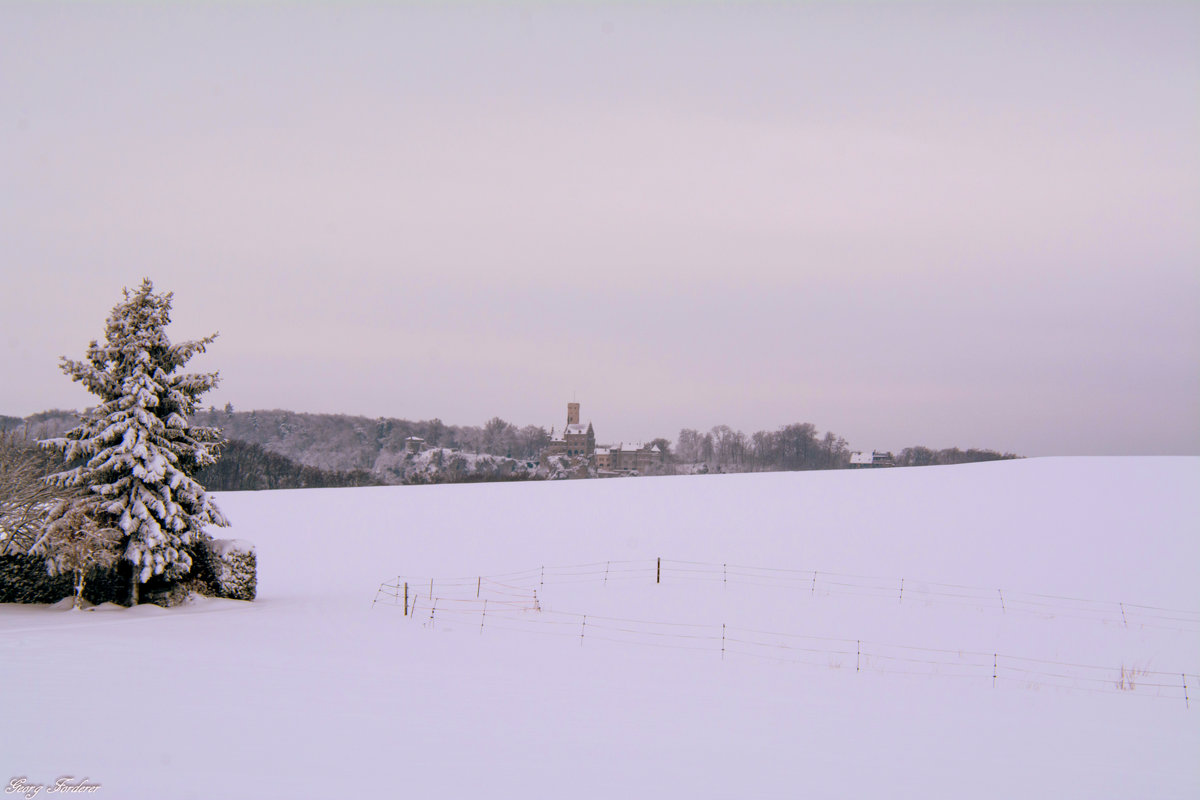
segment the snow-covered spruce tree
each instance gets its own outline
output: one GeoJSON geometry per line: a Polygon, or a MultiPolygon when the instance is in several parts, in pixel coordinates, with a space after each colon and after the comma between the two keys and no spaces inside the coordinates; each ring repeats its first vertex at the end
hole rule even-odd
{"type": "Polygon", "coordinates": [[[139,602],[139,586],[157,574],[174,581],[188,574],[193,562],[186,547],[206,536],[205,525],[225,527],[228,523],[201,485],[190,476],[199,468],[215,462],[222,441],[219,429],[189,425],[200,396],[217,385],[219,374],[179,374],[175,372],[215,339],[217,335],[172,345],[166,334],[173,294],[155,294],[149,278],[136,291],[124,290],[124,298],[108,316],[105,343],[91,342],[83,362],[62,358],[61,370],[100,399],[100,404],[81,415],[81,424],[63,437],[44,441],[42,445],[60,450],[71,468],[48,479],[63,486],[81,486],[96,503],[91,513],[98,528],[115,527],[122,532],[123,558],[131,563],[130,605],[139,602]]]}

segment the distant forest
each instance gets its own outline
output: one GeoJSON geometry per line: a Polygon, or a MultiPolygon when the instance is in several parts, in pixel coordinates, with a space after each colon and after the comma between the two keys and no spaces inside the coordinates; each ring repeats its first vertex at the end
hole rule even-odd
{"type": "MultiPolygon", "coordinates": [[[[851,451],[844,439],[830,432],[822,434],[810,423],[798,423],[784,426],[774,431],[759,431],[749,436],[724,425],[718,425],[706,433],[688,429],[681,430],[672,455],[673,462],[680,464],[699,464],[731,471],[782,471],[840,469],[849,467],[851,451]]],[[[893,455],[895,466],[933,466],[1021,458],[1015,454],[983,449],[962,450],[955,448],[937,450],[915,445],[893,455]]]]}
{"type": "Polygon", "coordinates": [[[231,438],[222,448],[217,463],[201,469],[195,478],[210,491],[230,491],[305,488],[321,488],[382,485],[383,481],[366,470],[351,470],[347,471],[327,470],[303,464],[285,456],[272,452],[257,444],[231,438]]]}
{"type": "MultiPolygon", "coordinates": [[[[404,442],[410,436],[422,438],[428,447],[535,463],[551,436],[542,426],[519,427],[497,417],[482,426],[452,426],[437,419],[422,421],[329,414],[309,414],[280,410],[237,411],[228,406],[198,411],[193,419],[199,425],[219,427],[229,441],[219,462],[197,476],[210,490],[223,490],[360,486],[403,482],[404,467],[410,460],[404,442]]],[[[798,423],[748,435],[721,424],[706,432],[683,428],[674,443],[665,437],[652,440],[664,454],[664,464],[657,474],[841,469],[849,466],[850,450],[844,439],[832,433],[820,433],[812,423],[798,423]]],[[[934,449],[915,445],[893,454],[896,466],[928,466],[1017,458],[1014,454],[982,449],[934,449]]],[[[59,436],[78,422],[74,411],[53,410],[22,418],[0,415],[0,429],[20,432],[29,440],[59,436]]],[[[489,477],[458,473],[445,480],[485,480],[489,477]]]]}

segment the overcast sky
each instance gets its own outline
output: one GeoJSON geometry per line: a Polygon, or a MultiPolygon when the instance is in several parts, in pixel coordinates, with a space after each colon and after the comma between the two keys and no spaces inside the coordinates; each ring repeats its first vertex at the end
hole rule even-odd
{"type": "Polygon", "coordinates": [[[81,357],[124,288],[147,276],[175,294],[174,341],[221,333],[195,369],[220,369],[224,382],[204,403],[481,424],[496,414],[518,424],[563,425],[566,401],[578,399],[602,442],[642,439],[725,423],[748,433],[804,420],[845,437],[854,449],[977,446],[1035,455],[1200,452],[1200,4],[975,4],[556,4],[442,9],[416,4],[0,5],[0,414],[89,405],[92,398],[57,370],[59,356],[81,357]]]}

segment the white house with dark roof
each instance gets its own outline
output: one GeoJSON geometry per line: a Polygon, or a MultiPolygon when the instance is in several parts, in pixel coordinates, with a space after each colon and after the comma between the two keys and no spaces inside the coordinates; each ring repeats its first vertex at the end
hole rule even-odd
{"type": "Polygon", "coordinates": [[[890,467],[895,466],[894,458],[892,452],[883,452],[868,451],[852,453],[850,457],[850,468],[867,468],[890,467]]]}

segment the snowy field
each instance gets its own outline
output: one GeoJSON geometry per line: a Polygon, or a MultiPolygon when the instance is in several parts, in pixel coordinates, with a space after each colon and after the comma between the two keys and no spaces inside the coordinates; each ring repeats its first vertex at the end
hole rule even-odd
{"type": "Polygon", "coordinates": [[[97,783],[100,798],[328,798],[416,796],[505,798],[716,797],[1194,798],[1200,795],[1200,643],[1200,458],[1076,458],[891,470],[233,493],[216,498],[234,526],[220,535],[254,541],[259,559],[259,599],[252,604],[208,599],[174,610],[0,606],[1,780],[51,784],[62,775],[97,783]]]}

